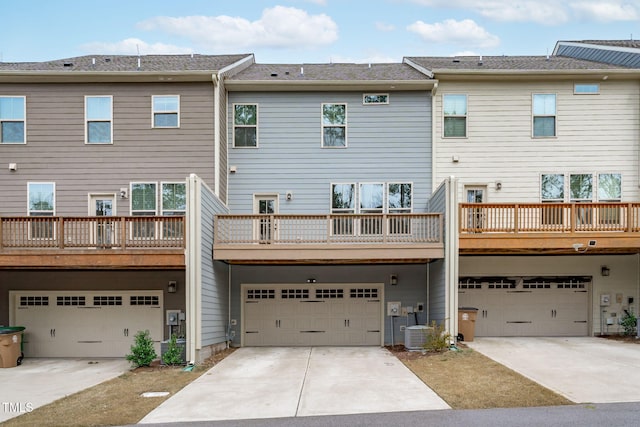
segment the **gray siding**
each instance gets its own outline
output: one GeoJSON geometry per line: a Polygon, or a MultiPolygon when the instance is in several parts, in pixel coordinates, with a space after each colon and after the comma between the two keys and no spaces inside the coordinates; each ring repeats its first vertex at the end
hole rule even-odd
{"type": "MultiPolygon", "coordinates": [[[[435,320],[439,324],[443,323],[446,317],[446,273],[447,263],[442,259],[431,262],[429,265],[428,280],[428,295],[429,293],[428,305],[429,321],[435,320]]],[[[445,217],[443,224],[443,236],[446,236],[446,231],[447,223],[446,219],[447,191],[448,186],[443,182],[432,195],[429,201],[428,207],[428,211],[442,213],[445,217]]]]}
{"type": "Polygon", "coordinates": [[[202,345],[205,346],[225,342],[229,309],[228,302],[229,295],[228,290],[228,276],[229,266],[222,262],[212,260],[211,249],[213,245],[213,219],[215,214],[229,212],[226,208],[207,186],[203,185],[201,195],[201,249],[202,253],[201,262],[201,311],[202,315],[201,322],[202,345]]]}
{"type": "Polygon", "coordinates": [[[414,212],[424,212],[431,186],[431,94],[426,91],[411,92],[389,92],[389,105],[362,105],[362,92],[329,93],[320,92],[298,93],[254,93],[234,92],[229,94],[228,136],[229,166],[237,166],[237,172],[229,176],[229,208],[234,213],[252,213],[253,193],[276,193],[280,195],[279,212],[284,213],[327,213],[330,208],[330,183],[383,182],[413,182],[414,212]],[[347,103],[347,149],[321,148],[321,103],[347,103]],[[258,103],[258,148],[233,148],[233,113],[231,106],[235,103],[258,103]],[[286,191],[293,191],[293,200],[285,201],[286,191]]]}
{"type": "MultiPolygon", "coordinates": [[[[27,215],[27,182],[56,182],[56,215],[86,215],[88,210],[87,194],[92,193],[116,193],[133,181],[155,182],[168,181],[181,181],[191,173],[196,173],[210,186],[214,182],[214,134],[213,91],[211,83],[160,83],[156,84],[24,84],[0,85],[0,95],[26,96],[26,145],[0,144],[0,157],[5,165],[0,170],[0,180],[3,186],[3,201],[0,207],[0,215],[27,215]],[[89,145],[84,142],[84,95],[113,95],[113,145],[89,145]],[[162,94],[180,95],[180,129],[152,129],[151,96],[162,94]],[[18,171],[9,172],[7,163],[17,163],[18,171]]],[[[117,215],[128,215],[130,200],[118,200],[117,215]]]]}
{"type": "MultiPolygon", "coordinates": [[[[239,346],[242,328],[241,308],[242,300],[240,293],[242,284],[274,284],[293,283],[304,284],[309,277],[316,278],[317,284],[338,283],[342,284],[347,283],[384,284],[384,294],[385,298],[383,302],[384,318],[385,344],[391,344],[391,320],[386,315],[386,301],[401,301],[403,306],[416,306],[418,302],[426,303],[427,299],[426,285],[427,275],[427,266],[422,265],[369,265],[347,266],[242,266],[236,265],[232,266],[231,279],[232,290],[231,301],[231,318],[237,320],[237,325],[232,327],[232,332],[235,336],[232,342],[233,346],[239,346]],[[389,276],[395,273],[398,277],[398,285],[394,286],[389,285],[389,276]]],[[[408,324],[415,325],[414,316],[395,318],[394,342],[401,345],[404,341],[404,333],[400,332],[400,326],[408,324]]],[[[426,312],[418,313],[418,323],[423,325],[426,321],[426,312]]]]}

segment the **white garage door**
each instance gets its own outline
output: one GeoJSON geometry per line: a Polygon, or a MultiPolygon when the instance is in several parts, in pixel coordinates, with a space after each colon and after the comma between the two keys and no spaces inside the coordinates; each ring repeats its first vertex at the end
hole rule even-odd
{"type": "Polygon", "coordinates": [[[381,345],[382,329],[382,303],[381,286],[363,285],[294,286],[289,285],[243,285],[243,346],[312,346],[345,345],[381,345]]]}
{"type": "Polygon", "coordinates": [[[163,334],[162,291],[106,291],[102,292],[64,291],[26,291],[24,292],[12,292],[13,316],[13,324],[27,327],[24,333],[24,352],[26,357],[124,357],[129,351],[138,330],[149,330],[152,338],[156,341],[156,351],[159,355],[159,343],[163,334]]]}
{"type": "Polygon", "coordinates": [[[515,278],[485,277],[483,278],[461,278],[459,285],[459,307],[478,307],[475,329],[475,336],[588,336],[588,309],[590,277],[523,277],[515,278]]]}

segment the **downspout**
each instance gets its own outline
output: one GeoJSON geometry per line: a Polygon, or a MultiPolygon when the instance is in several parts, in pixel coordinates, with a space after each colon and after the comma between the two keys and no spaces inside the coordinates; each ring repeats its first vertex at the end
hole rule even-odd
{"type": "Polygon", "coordinates": [[[196,361],[196,343],[197,331],[199,324],[197,317],[197,305],[198,269],[198,262],[199,251],[197,250],[199,242],[198,202],[197,177],[195,174],[191,174],[188,179],[188,198],[187,239],[186,252],[185,257],[187,261],[186,266],[187,285],[185,295],[186,299],[187,337],[187,352],[186,357],[189,361],[189,365],[195,365],[196,361]]]}
{"type": "MultiPolygon", "coordinates": [[[[228,268],[228,322],[229,328],[227,329],[231,332],[231,299],[232,300],[231,296],[231,292],[232,286],[231,288],[232,272],[232,265],[229,265],[228,268]]],[[[232,337],[231,333],[230,333],[228,337],[227,338],[227,348],[229,348],[233,337],[232,337]]]]}
{"type": "Polygon", "coordinates": [[[457,287],[459,263],[458,258],[458,246],[457,193],[457,181],[453,175],[448,180],[446,218],[446,247],[445,251],[446,279],[448,315],[448,320],[449,332],[454,339],[457,334],[458,330],[458,317],[457,313],[458,301],[458,291],[457,287]]]}
{"type": "Polygon", "coordinates": [[[436,190],[439,183],[436,182],[437,172],[437,160],[436,133],[435,128],[436,130],[436,94],[438,86],[438,82],[436,81],[432,90],[431,91],[431,111],[432,115],[431,122],[431,139],[432,151],[431,156],[432,174],[431,178],[432,186],[432,193],[436,190]]]}

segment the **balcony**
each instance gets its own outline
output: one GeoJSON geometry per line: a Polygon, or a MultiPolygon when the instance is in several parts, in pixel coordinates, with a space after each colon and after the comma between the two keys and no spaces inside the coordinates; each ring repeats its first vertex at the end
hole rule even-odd
{"type": "Polygon", "coordinates": [[[183,217],[150,217],[137,216],[133,217],[0,217],[0,268],[180,268],[184,268],[185,226],[183,217]]]}
{"type": "Polygon", "coordinates": [[[636,253],[640,251],[640,203],[612,203],[528,203],[515,204],[463,203],[459,204],[459,248],[461,254],[484,253],[566,253],[636,253]]]}
{"type": "Polygon", "coordinates": [[[417,263],[443,257],[443,219],[442,214],[357,214],[313,215],[217,215],[214,224],[214,259],[235,263],[283,264],[320,263],[373,263],[396,262],[417,263]]]}

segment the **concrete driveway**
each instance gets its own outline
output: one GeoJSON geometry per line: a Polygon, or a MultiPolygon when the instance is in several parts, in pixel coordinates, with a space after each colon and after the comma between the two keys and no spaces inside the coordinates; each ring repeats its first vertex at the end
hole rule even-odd
{"type": "Polygon", "coordinates": [[[69,395],[116,377],[130,369],[130,363],[123,358],[115,359],[65,359],[25,358],[19,367],[0,369],[0,423],[69,395]]]}
{"type": "Polygon", "coordinates": [[[602,338],[592,337],[522,338],[510,337],[508,338],[476,338],[474,342],[465,343],[471,348],[510,368],[577,403],[640,402],[640,344],[618,342],[602,338]]]}
{"type": "Polygon", "coordinates": [[[444,409],[451,408],[386,349],[377,347],[302,347],[298,348],[241,348],[162,404],[143,419],[140,423],[163,423],[183,421],[223,420],[285,417],[444,409]]]}

